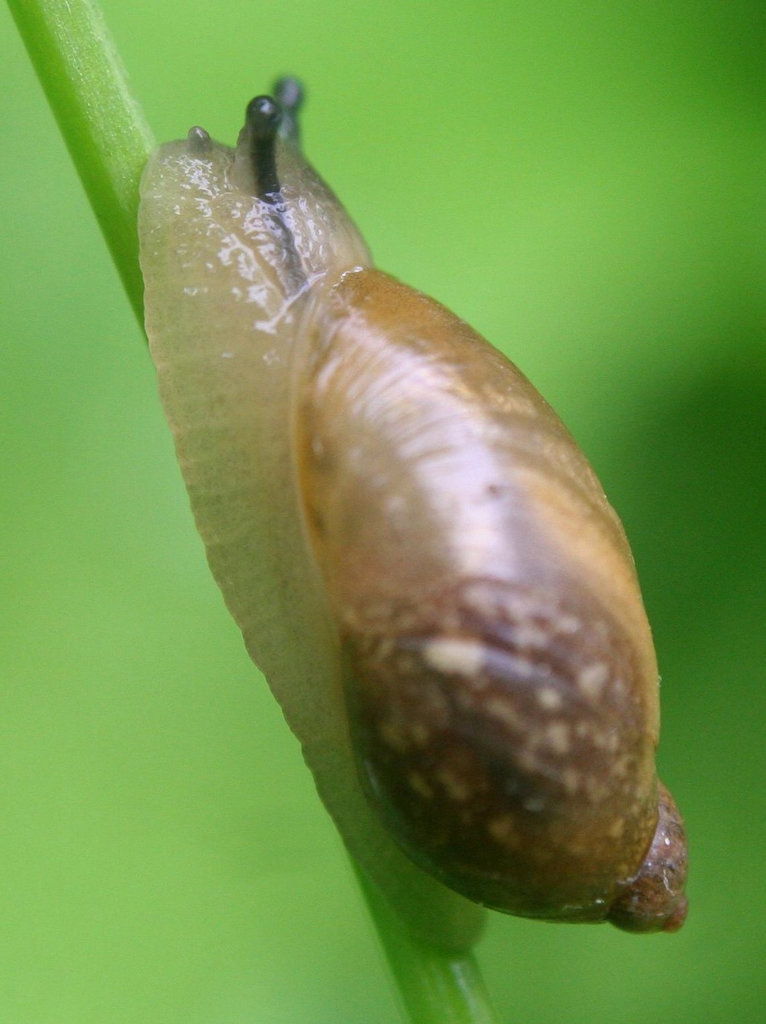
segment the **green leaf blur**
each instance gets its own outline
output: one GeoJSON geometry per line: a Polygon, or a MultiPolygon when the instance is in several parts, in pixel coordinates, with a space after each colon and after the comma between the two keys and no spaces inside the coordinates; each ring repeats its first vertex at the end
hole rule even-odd
{"type": "MultiPolygon", "coordinates": [[[[766,825],[760,802],[766,737],[763,624],[766,619],[766,349],[764,345],[764,16],[762,3],[447,4],[261,3],[132,5],[103,0],[105,14],[157,138],[177,137],[197,122],[225,141],[234,140],[246,101],[287,70],[309,84],[304,134],[308,154],[356,217],[381,266],[446,303],[515,359],[561,413],[591,458],[632,539],[664,677],[661,770],[688,818],[692,858],[690,919],[680,935],[637,939],[606,927],[557,927],[495,916],[478,954],[501,1021],[707,1024],[762,1016],[766,899],[762,870],[766,825]]],[[[88,205],[6,10],[1,10],[4,233],[0,318],[2,330],[2,717],[0,805],[0,1019],[15,1024],[337,1024],[384,1024],[397,1016],[388,980],[345,857],[276,706],[248,660],[204,564],[155,392],[152,366],[88,205]]]]}

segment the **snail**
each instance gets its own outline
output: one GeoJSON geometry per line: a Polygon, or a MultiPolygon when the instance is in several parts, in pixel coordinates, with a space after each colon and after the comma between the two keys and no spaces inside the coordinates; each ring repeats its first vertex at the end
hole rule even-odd
{"type": "Polygon", "coordinates": [[[659,725],[657,664],[631,553],[621,525],[585,457],[551,408],[516,367],[446,308],[373,267],[367,247],[349,216],[300,152],[297,117],[302,95],[295,79],[250,102],[236,148],[221,146],[200,128],[158,150],[144,172],[139,229],[148,333],[163,402],[199,531],[224,598],[300,742],[320,793],[352,854],[419,935],[456,947],[468,946],[478,933],[481,906],[532,918],[577,922],[608,921],[631,932],[676,931],[686,918],[686,843],[681,815],[654,771],[659,725]]]}

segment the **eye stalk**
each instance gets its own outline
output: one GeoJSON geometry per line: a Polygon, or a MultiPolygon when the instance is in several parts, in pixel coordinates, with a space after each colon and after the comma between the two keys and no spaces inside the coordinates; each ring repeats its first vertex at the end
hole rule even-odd
{"type": "Polygon", "coordinates": [[[196,156],[205,156],[211,151],[211,139],[209,133],[204,129],[199,126],[194,126],[188,131],[187,138],[190,152],[196,156]]]}
{"type": "Polygon", "coordinates": [[[270,96],[262,95],[254,98],[246,107],[245,128],[250,140],[250,154],[255,181],[257,195],[267,201],[275,201],[279,195],[280,187],[276,166],[275,143],[283,115],[280,105],[270,96]]]}

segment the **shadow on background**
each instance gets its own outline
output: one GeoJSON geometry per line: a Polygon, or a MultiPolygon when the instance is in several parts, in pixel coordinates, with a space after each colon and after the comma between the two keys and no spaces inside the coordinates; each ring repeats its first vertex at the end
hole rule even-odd
{"type": "MultiPolygon", "coordinates": [[[[764,526],[766,519],[766,380],[757,368],[714,361],[670,394],[650,396],[644,409],[644,418],[624,448],[623,478],[617,487],[636,493],[629,533],[638,557],[643,585],[650,598],[655,631],[663,646],[679,643],[682,650],[697,648],[730,619],[732,606],[763,598],[764,526]]],[[[734,352],[740,347],[733,343],[722,347],[734,352]]],[[[749,644],[744,629],[739,642],[749,644]]]]}
{"type": "MultiPolygon", "coordinates": [[[[655,636],[663,681],[660,769],[682,807],[690,831],[691,865],[689,933],[710,976],[696,991],[704,1020],[712,1020],[702,998],[708,987],[720,999],[737,977],[757,1001],[765,992],[761,966],[747,951],[747,942],[755,941],[766,893],[761,864],[766,838],[762,800],[766,711],[764,636],[766,621],[766,553],[764,542],[766,519],[766,385],[762,367],[740,355],[727,360],[720,357],[691,369],[688,381],[678,381],[664,395],[653,393],[642,406],[615,482],[632,510],[628,527],[655,636]],[[729,921],[732,933],[724,944],[720,941],[720,920],[729,921]]],[[[736,353],[756,350],[745,333],[702,345],[702,351],[736,353]]]]}

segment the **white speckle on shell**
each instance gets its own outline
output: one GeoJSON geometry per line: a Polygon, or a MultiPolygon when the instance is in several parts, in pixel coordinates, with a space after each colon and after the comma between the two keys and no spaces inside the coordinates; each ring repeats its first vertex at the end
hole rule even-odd
{"type": "Polygon", "coordinates": [[[570,729],[567,723],[559,721],[560,722],[553,722],[546,726],[544,733],[544,738],[546,743],[555,754],[562,756],[566,754],[570,750],[571,744],[571,734],[570,729]]]}
{"type": "Polygon", "coordinates": [[[426,747],[430,741],[431,735],[430,731],[424,723],[420,722],[412,722],[409,727],[409,731],[413,744],[417,747],[426,747]]]}
{"type": "Polygon", "coordinates": [[[581,627],[581,622],[577,617],[570,615],[560,615],[556,621],[556,624],[559,632],[563,633],[572,634],[576,633],[581,627]]]}
{"type": "Polygon", "coordinates": [[[565,768],[561,775],[561,780],[565,790],[570,794],[575,794],[580,787],[581,781],[581,775],[573,768],[565,768]]]}
{"type": "Polygon", "coordinates": [[[559,692],[551,687],[542,687],[537,694],[537,699],[540,706],[546,710],[555,710],[561,707],[562,703],[562,698],[559,692]]]}
{"type": "Polygon", "coordinates": [[[609,677],[609,671],[607,665],[602,662],[596,662],[582,668],[577,674],[577,684],[580,691],[584,696],[590,699],[595,700],[599,698],[609,677]]]}
{"type": "Polygon", "coordinates": [[[457,802],[464,802],[470,799],[473,795],[473,790],[466,780],[462,778],[447,766],[443,766],[437,771],[435,776],[449,798],[457,802]]]}
{"type": "Polygon", "coordinates": [[[528,797],[522,801],[522,805],[527,812],[534,814],[541,814],[545,809],[545,800],[541,797],[528,797]]]}
{"type": "Polygon", "coordinates": [[[519,728],[523,723],[518,713],[509,700],[501,698],[490,698],[485,701],[484,708],[485,712],[493,718],[512,728],[519,728]]]}
{"type": "Polygon", "coordinates": [[[547,630],[534,625],[525,623],[517,626],[514,632],[514,639],[516,646],[520,649],[537,649],[545,647],[549,641],[550,635],[547,630]]]}
{"type": "Polygon", "coordinates": [[[431,641],[424,647],[423,656],[427,664],[441,672],[470,676],[476,674],[481,668],[484,656],[483,645],[477,641],[443,637],[431,641]]]}
{"type": "Polygon", "coordinates": [[[386,746],[400,753],[407,751],[410,745],[409,741],[400,725],[391,721],[383,721],[378,728],[380,737],[386,746]]]}
{"type": "Polygon", "coordinates": [[[432,799],[434,794],[433,790],[424,777],[418,772],[413,771],[408,774],[407,779],[410,788],[420,796],[425,799],[432,799]]]}
{"type": "Polygon", "coordinates": [[[487,824],[487,831],[490,837],[496,842],[501,845],[511,849],[518,848],[520,844],[520,838],[516,830],[513,818],[508,814],[504,814],[490,819],[487,824]]]}

